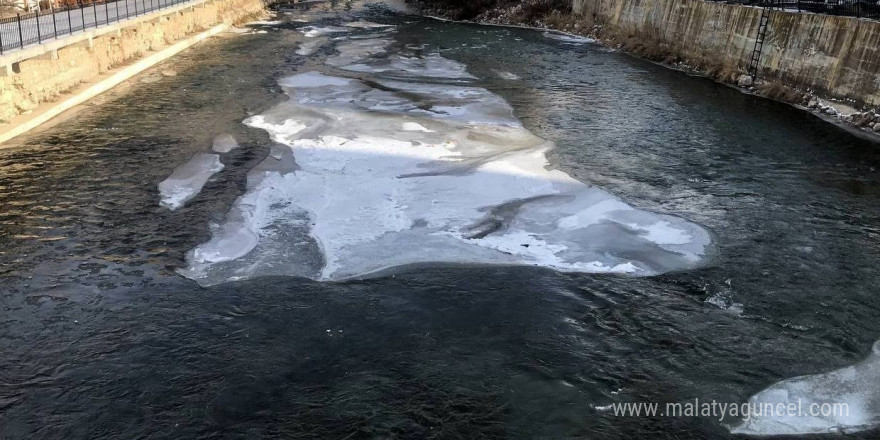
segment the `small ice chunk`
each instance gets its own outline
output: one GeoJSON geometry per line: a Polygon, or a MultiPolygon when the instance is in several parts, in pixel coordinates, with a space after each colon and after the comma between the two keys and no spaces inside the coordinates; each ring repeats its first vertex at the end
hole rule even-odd
{"type": "Polygon", "coordinates": [[[316,52],[318,48],[319,48],[326,43],[326,39],[313,39],[300,43],[299,48],[294,52],[298,55],[308,56],[316,52]]]}
{"type": "Polygon", "coordinates": [[[342,27],[317,27],[309,26],[304,28],[303,35],[309,38],[312,38],[334,33],[350,32],[350,29],[342,27]]]}
{"type": "Polygon", "coordinates": [[[402,129],[405,131],[416,131],[428,133],[432,133],[436,131],[431,130],[418,123],[412,122],[406,122],[402,124],[402,129]]]}
{"type": "Polygon", "coordinates": [[[359,21],[355,21],[349,22],[344,24],[345,27],[358,28],[365,29],[388,28],[394,27],[393,25],[385,24],[381,24],[373,22],[365,21],[361,20],[359,21]]]}
{"type": "Polygon", "coordinates": [[[589,43],[594,43],[596,40],[589,38],[565,33],[557,31],[547,31],[543,33],[545,37],[559,41],[566,44],[577,44],[577,45],[589,43]]]}
{"type": "Polygon", "coordinates": [[[510,72],[506,71],[494,70],[494,71],[499,78],[506,80],[519,80],[520,78],[519,76],[510,72]]]}
{"type": "Polygon", "coordinates": [[[279,85],[283,87],[296,88],[312,88],[328,86],[344,86],[349,85],[352,81],[348,79],[324,75],[318,72],[312,71],[287,77],[279,81],[279,85]]]}
{"type": "Polygon", "coordinates": [[[872,351],[866,359],[854,365],[826,373],[792,378],[782,381],[767,388],[750,398],[748,403],[754,413],[732,429],[731,433],[763,436],[772,435],[795,435],[825,433],[851,433],[880,427],[880,339],[874,343],[872,351]]]}
{"type": "Polygon", "coordinates": [[[177,167],[168,178],[158,184],[161,199],[160,204],[171,210],[176,210],[197,195],[208,180],[216,173],[224,168],[217,154],[203,153],[198,153],[183,165],[177,167]]]}
{"type": "Polygon", "coordinates": [[[214,152],[221,153],[228,153],[234,149],[238,148],[239,145],[236,140],[232,135],[228,134],[221,134],[214,139],[212,148],[214,152]]]}

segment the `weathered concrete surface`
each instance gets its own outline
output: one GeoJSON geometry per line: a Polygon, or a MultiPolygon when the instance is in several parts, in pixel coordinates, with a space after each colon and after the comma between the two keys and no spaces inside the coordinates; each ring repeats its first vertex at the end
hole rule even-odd
{"type": "MultiPolygon", "coordinates": [[[[760,64],[760,76],[778,80],[784,85],[830,98],[849,100],[859,105],[880,106],[880,22],[844,17],[792,12],[772,11],[760,64]]],[[[754,46],[761,13],[759,8],[697,0],[574,0],[574,12],[588,24],[601,26],[601,32],[607,35],[611,33],[622,39],[631,38],[653,41],[683,60],[708,60],[732,66],[741,73],[745,71],[754,46]]]]}
{"type": "MultiPolygon", "coordinates": [[[[191,35],[204,33],[220,25],[236,22],[264,11],[264,3],[260,0],[205,0],[183,7],[164,10],[113,26],[102,27],[94,33],[78,34],[45,47],[41,54],[28,52],[33,58],[23,59],[21,54],[16,53],[0,59],[0,121],[11,121],[36,109],[38,105],[49,102],[59,101],[64,93],[76,89],[83,84],[92,82],[99,83],[103,74],[149,57],[154,62],[134,64],[141,69],[122,69],[130,76],[164,58],[151,56],[191,35]]],[[[201,39],[191,38],[168,53],[175,53],[201,39]]],[[[7,126],[5,132],[15,128],[7,126]]],[[[113,78],[120,78],[114,73],[113,78]]]]}

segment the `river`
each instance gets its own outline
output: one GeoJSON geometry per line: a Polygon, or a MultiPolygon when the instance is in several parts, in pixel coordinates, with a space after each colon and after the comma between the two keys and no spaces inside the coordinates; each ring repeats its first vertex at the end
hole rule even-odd
{"type": "Polygon", "coordinates": [[[584,39],[533,30],[448,23],[372,7],[334,13],[287,11],[275,22],[254,23],[247,34],[212,39],[170,61],[141,79],[47,130],[20,138],[0,153],[0,428],[3,438],[728,438],[732,429],[747,433],[846,429],[852,438],[876,438],[880,373],[871,347],[880,336],[880,245],[880,148],[808,113],[619,53],[584,39]],[[838,426],[825,418],[794,426],[719,416],[629,417],[614,414],[615,403],[712,401],[744,403],[764,389],[792,377],[824,373],[857,364],[851,375],[832,384],[823,375],[782,386],[786,399],[802,396],[859,403],[858,412],[838,426]]]}

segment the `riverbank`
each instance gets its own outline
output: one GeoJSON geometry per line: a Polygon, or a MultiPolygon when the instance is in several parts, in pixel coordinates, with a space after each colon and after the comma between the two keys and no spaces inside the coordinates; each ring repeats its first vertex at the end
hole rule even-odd
{"type": "Polygon", "coordinates": [[[880,62],[880,57],[874,55],[874,34],[880,34],[880,23],[852,18],[777,11],[771,12],[767,38],[757,81],[747,75],[747,67],[762,9],[744,6],[693,0],[674,2],[667,0],[605,0],[590,2],[577,0],[568,5],[544,2],[524,2],[513,5],[492,6],[465,14],[457,7],[435,2],[416,2],[422,14],[466,22],[519,26],[558,31],[591,38],[609,47],[680,70],[701,75],[738,88],[744,92],[788,103],[831,122],[857,130],[875,139],[880,130],[879,93],[874,77],[880,62]]]}
{"type": "Polygon", "coordinates": [[[234,24],[245,22],[266,13],[265,4],[262,0],[204,0],[85,32],[19,53],[13,53],[0,59],[7,68],[0,80],[0,144],[37,127],[122,83],[128,79],[194,45],[227,30],[234,24]]]}

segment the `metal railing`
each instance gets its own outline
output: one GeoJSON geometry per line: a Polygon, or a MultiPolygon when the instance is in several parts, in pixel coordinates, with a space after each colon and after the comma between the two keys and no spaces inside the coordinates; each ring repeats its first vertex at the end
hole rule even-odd
{"type": "Polygon", "coordinates": [[[194,0],[124,0],[97,2],[93,0],[77,0],[76,6],[22,14],[12,17],[0,19],[0,54],[14,50],[21,49],[34,44],[41,44],[46,41],[85,30],[89,28],[94,28],[152,12],[158,10],[193,1],[194,0]]]}
{"type": "Polygon", "coordinates": [[[730,3],[767,7],[777,9],[801,12],[808,12],[844,16],[850,16],[859,18],[880,19],[880,2],[872,0],[766,0],[714,0],[730,3]]]}

